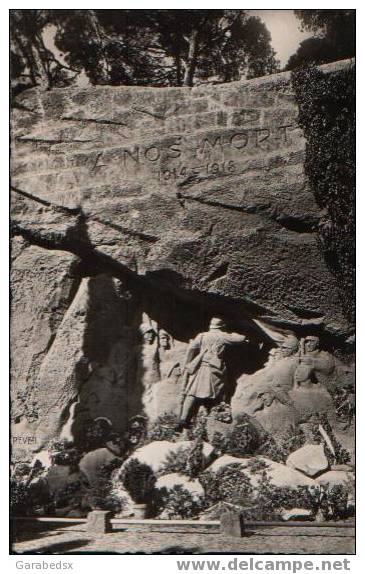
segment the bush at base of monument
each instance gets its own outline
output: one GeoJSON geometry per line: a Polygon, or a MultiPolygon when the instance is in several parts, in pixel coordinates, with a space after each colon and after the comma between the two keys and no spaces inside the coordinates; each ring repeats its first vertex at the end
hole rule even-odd
{"type": "Polygon", "coordinates": [[[132,459],[123,468],[121,476],[122,484],[135,503],[133,508],[135,516],[139,518],[144,518],[147,511],[147,505],[152,502],[153,490],[156,482],[156,478],[152,470],[148,465],[141,463],[136,459],[132,459]]]}

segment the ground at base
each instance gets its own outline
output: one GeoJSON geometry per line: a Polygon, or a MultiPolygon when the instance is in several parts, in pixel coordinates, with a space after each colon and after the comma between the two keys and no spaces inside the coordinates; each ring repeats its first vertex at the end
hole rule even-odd
{"type": "Polygon", "coordinates": [[[90,553],[111,554],[129,554],[133,553],[152,554],[208,554],[217,553],[252,554],[355,554],[355,533],[353,528],[300,527],[296,528],[284,527],[274,527],[269,529],[249,531],[244,538],[229,538],[218,533],[178,532],[115,531],[98,537],[92,537],[78,525],[66,528],[48,529],[41,532],[19,532],[14,538],[12,553],[19,554],[86,554],[90,553]]]}

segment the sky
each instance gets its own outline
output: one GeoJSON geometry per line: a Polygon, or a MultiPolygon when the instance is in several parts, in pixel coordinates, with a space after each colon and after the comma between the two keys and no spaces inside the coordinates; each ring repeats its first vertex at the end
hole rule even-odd
{"type": "Polygon", "coordinates": [[[313,35],[313,32],[301,32],[300,27],[300,22],[294,14],[294,10],[281,10],[249,10],[251,15],[260,17],[266,25],[271,35],[273,48],[276,52],[276,56],[280,61],[280,66],[285,66],[290,56],[295,53],[300,43],[305,39],[313,35]]]}

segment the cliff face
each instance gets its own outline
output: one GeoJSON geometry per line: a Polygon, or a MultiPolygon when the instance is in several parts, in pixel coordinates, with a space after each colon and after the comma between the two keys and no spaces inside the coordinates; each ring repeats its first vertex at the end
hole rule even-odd
{"type": "MultiPolygon", "coordinates": [[[[12,337],[14,413],[16,425],[31,425],[38,441],[59,434],[74,402],[80,400],[81,389],[93,379],[95,389],[87,393],[93,418],[106,413],[117,426],[140,407],[138,390],[134,382],[136,345],[131,334],[146,314],[184,344],[201,329],[210,312],[224,313],[252,329],[252,318],[300,333],[321,329],[322,336],[336,347],[350,334],[350,328],[343,316],[335,280],[327,268],[318,247],[316,228],[322,216],[304,175],[305,140],[296,120],[298,112],[288,72],[263,78],[215,86],[207,85],[191,88],[92,87],[85,89],[68,88],[45,92],[29,90],[18,97],[12,120],[12,218],[15,234],[12,337]]],[[[348,64],[341,62],[321,68],[329,73],[348,64]]],[[[262,365],[258,357],[251,370],[262,365]]]]}

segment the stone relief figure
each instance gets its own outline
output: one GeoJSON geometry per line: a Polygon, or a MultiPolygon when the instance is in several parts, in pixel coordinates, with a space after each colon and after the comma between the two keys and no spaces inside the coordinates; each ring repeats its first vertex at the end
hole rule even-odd
{"type": "Polygon", "coordinates": [[[158,333],[159,343],[159,367],[161,380],[167,379],[171,379],[172,382],[177,380],[181,374],[181,362],[183,358],[181,355],[181,347],[175,345],[172,338],[168,332],[161,328],[158,333]]]}
{"type": "Polygon", "coordinates": [[[328,353],[319,349],[319,338],[311,335],[304,338],[300,341],[293,335],[289,335],[270,351],[267,362],[263,368],[250,375],[242,375],[238,381],[236,391],[231,401],[233,418],[237,417],[244,412],[258,420],[267,431],[279,432],[281,427],[305,421],[311,412],[329,412],[332,402],[327,387],[336,376],[336,365],[333,357],[328,353]]]}
{"type": "Polygon", "coordinates": [[[160,380],[151,386],[151,394],[152,400],[149,406],[148,414],[149,420],[154,420],[166,414],[172,413],[178,416],[180,409],[180,398],[182,390],[182,369],[185,359],[187,344],[183,342],[175,340],[168,332],[163,329],[158,329],[158,363],[160,380]]]}
{"type": "Polygon", "coordinates": [[[289,335],[284,341],[280,343],[279,348],[279,358],[287,358],[293,356],[298,352],[299,346],[299,342],[297,338],[293,335],[289,335]]]}
{"type": "Polygon", "coordinates": [[[141,415],[136,415],[129,420],[128,425],[126,436],[127,438],[127,445],[131,450],[136,447],[142,442],[146,435],[147,429],[147,418],[141,415]]]}
{"type": "Polygon", "coordinates": [[[211,406],[221,401],[223,397],[227,380],[227,371],[224,356],[224,352],[227,346],[247,342],[246,336],[236,333],[226,333],[226,325],[222,318],[213,317],[210,322],[209,331],[198,334],[189,345],[186,357],[184,372],[186,383],[183,393],[184,397],[181,411],[180,422],[182,427],[187,426],[192,416],[200,405],[211,406]]]}
{"type": "Polygon", "coordinates": [[[270,405],[276,400],[282,404],[287,404],[291,402],[288,393],[293,387],[294,376],[298,363],[298,359],[297,355],[299,347],[299,341],[294,335],[290,335],[281,342],[279,347],[275,347],[270,351],[268,360],[263,368],[250,375],[243,374],[238,381],[236,391],[232,399],[232,412],[236,416],[243,412],[247,414],[252,415],[270,405]]]}
{"type": "Polygon", "coordinates": [[[145,413],[148,416],[152,407],[153,397],[152,386],[160,380],[158,342],[157,333],[151,324],[146,323],[142,323],[139,328],[139,332],[141,339],[138,349],[137,376],[137,381],[142,387],[143,392],[142,401],[145,413]]]}
{"type": "Polygon", "coordinates": [[[316,383],[321,380],[321,376],[328,376],[334,371],[335,363],[330,354],[319,349],[319,337],[315,336],[307,336],[301,342],[301,351],[299,355],[299,363],[295,372],[294,379],[294,387],[297,388],[301,387],[306,388],[311,388],[316,383]]]}
{"type": "Polygon", "coordinates": [[[281,358],[283,357],[282,353],[280,348],[276,347],[275,347],[271,349],[270,350],[268,354],[268,359],[267,361],[264,365],[264,367],[269,366],[276,362],[281,358]]]}
{"type": "Polygon", "coordinates": [[[143,323],[139,328],[139,333],[141,337],[141,342],[139,346],[140,355],[138,369],[138,374],[143,382],[144,387],[147,388],[152,384],[160,379],[158,349],[158,338],[155,330],[150,324],[143,323]]]}

